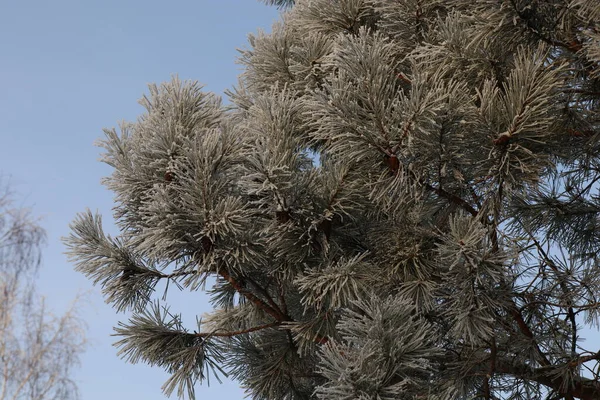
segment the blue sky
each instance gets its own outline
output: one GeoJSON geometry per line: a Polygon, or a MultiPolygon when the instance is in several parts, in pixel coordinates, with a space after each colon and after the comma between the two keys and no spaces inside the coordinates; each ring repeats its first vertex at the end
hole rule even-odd
{"type": "MultiPolygon", "coordinates": [[[[76,376],[84,400],[127,399],[164,399],[160,387],[168,376],[161,369],[129,364],[117,358],[111,335],[113,326],[127,315],[118,315],[101,299],[100,288],[94,287],[67,262],[60,238],[69,234],[68,225],[75,215],[88,207],[103,213],[106,231],[115,233],[111,220],[112,194],[100,185],[100,179],[110,173],[110,168],[97,161],[101,150],[92,145],[102,135],[102,128],[116,126],[120,120],[134,120],[143,110],[136,102],[146,91],[147,83],[167,81],[175,73],[183,79],[194,79],[206,85],[206,89],[220,94],[236,83],[241,67],[235,63],[238,48],[247,47],[246,35],[260,28],[268,31],[279,14],[278,10],[253,0],[206,0],[184,1],[115,0],[93,1],[58,0],[0,1],[0,174],[19,195],[18,204],[32,207],[34,214],[43,217],[41,223],[49,235],[39,279],[39,289],[46,297],[47,304],[57,313],[63,312],[78,293],[89,292],[81,313],[89,325],[88,337],[91,345],[76,376]]],[[[184,321],[194,322],[194,315],[210,310],[204,294],[198,292],[177,296],[173,311],[184,311],[184,321]]],[[[243,391],[233,381],[220,385],[216,381],[209,386],[198,387],[197,398],[243,399],[243,391]]]]}
{"type": "MultiPolygon", "coordinates": [[[[116,314],[112,308],[104,303],[99,288],[94,287],[67,262],[60,238],[69,234],[68,225],[75,215],[88,207],[103,214],[106,230],[115,233],[111,220],[112,194],[100,185],[100,178],[111,173],[110,168],[96,161],[101,151],[92,143],[102,136],[102,128],[116,126],[119,120],[134,120],[143,110],[137,103],[149,83],[169,80],[173,73],[184,79],[195,79],[206,85],[206,89],[219,94],[236,83],[241,67],[235,63],[238,48],[247,47],[246,35],[260,28],[267,30],[278,17],[278,11],[254,0],[196,0],[192,1],[120,0],[87,1],[64,0],[0,1],[0,175],[19,195],[18,204],[31,206],[34,214],[42,217],[41,223],[49,235],[39,279],[39,289],[46,297],[47,305],[57,313],[64,312],[78,293],[87,292],[87,301],[80,310],[89,327],[90,348],[82,358],[82,364],[75,376],[84,400],[127,399],[164,399],[160,387],[169,376],[159,368],[128,364],[116,356],[112,327],[128,316],[116,314]]],[[[194,324],[194,316],[210,309],[203,292],[196,292],[174,297],[173,311],[183,311],[184,321],[194,324]]],[[[236,383],[228,382],[222,385],[215,383],[197,388],[197,399],[238,400],[245,396],[236,383]]],[[[595,347],[598,333],[592,332],[586,344],[595,347]]]]}

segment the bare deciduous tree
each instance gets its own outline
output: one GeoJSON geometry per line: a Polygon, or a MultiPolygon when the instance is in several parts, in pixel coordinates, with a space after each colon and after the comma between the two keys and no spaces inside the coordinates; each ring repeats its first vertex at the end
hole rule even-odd
{"type": "Polygon", "coordinates": [[[13,199],[8,189],[4,189],[0,197],[0,400],[65,400],[78,398],[77,386],[71,378],[71,371],[78,363],[79,354],[83,351],[85,343],[85,334],[83,321],[76,315],[76,301],[64,315],[56,316],[49,313],[43,298],[35,293],[35,278],[39,268],[41,256],[41,248],[45,241],[45,232],[26,208],[15,208],[13,199]]]}

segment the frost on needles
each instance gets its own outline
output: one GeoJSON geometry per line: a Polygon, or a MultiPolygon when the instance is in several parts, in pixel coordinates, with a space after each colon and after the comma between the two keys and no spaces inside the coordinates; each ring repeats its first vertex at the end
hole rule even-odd
{"type": "Polygon", "coordinates": [[[600,345],[596,340],[600,309],[600,195],[600,3],[586,0],[302,0],[271,3],[288,9],[269,34],[257,33],[239,59],[246,68],[226,107],[194,82],[171,81],[151,88],[141,102],[147,111],[135,122],[105,132],[103,161],[114,168],[104,183],[115,195],[114,218],[121,232],[114,238],[103,233],[100,216],[87,212],[77,215],[66,243],[77,269],[102,287],[108,302],[133,316],[115,327],[120,354],[129,361],[161,366],[171,374],[164,393],[193,398],[195,383],[227,374],[240,382],[252,399],[437,399],[600,399],[600,345]],[[170,309],[168,291],[208,291],[215,309],[194,324],[170,309]]]}

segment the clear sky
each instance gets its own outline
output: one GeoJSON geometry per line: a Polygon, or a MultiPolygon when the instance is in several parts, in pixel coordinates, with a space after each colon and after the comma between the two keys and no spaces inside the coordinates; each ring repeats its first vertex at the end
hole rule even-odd
{"type": "MultiPolygon", "coordinates": [[[[116,356],[112,327],[128,316],[118,314],[103,302],[99,287],[94,287],[67,262],[60,238],[69,234],[68,225],[75,215],[88,207],[103,213],[106,231],[115,233],[111,220],[112,195],[100,183],[100,179],[110,173],[110,168],[97,161],[101,150],[92,145],[102,135],[102,128],[116,126],[119,120],[134,120],[143,110],[136,102],[146,91],[147,83],[168,81],[173,73],[184,79],[194,79],[206,85],[206,89],[221,94],[237,82],[241,66],[235,64],[238,48],[248,48],[246,36],[260,28],[268,31],[278,16],[278,10],[253,0],[196,0],[192,1],[122,0],[55,0],[7,1],[0,1],[0,174],[19,195],[18,204],[31,206],[34,214],[43,217],[41,223],[49,235],[39,280],[39,289],[46,297],[47,304],[57,313],[64,312],[77,293],[89,291],[82,313],[89,326],[88,337],[92,345],[82,359],[82,365],[76,376],[84,400],[127,399],[164,399],[160,387],[169,376],[159,368],[128,364],[116,356]]],[[[184,312],[184,321],[194,324],[194,315],[210,310],[203,293],[186,293],[171,310],[184,312]]],[[[243,399],[243,391],[233,381],[220,385],[215,380],[210,387],[197,387],[197,399],[243,399]]]]}

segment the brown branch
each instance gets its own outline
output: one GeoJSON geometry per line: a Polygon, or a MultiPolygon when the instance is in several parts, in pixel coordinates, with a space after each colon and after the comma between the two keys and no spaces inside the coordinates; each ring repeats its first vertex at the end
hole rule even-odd
{"type": "Polygon", "coordinates": [[[600,360],[600,351],[598,352],[590,355],[578,357],[577,359],[573,360],[567,364],[569,368],[574,368],[580,366],[580,365],[590,361],[596,360],[596,361],[600,360]]]}
{"type": "MultiPolygon", "coordinates": [[[[206,337],[210,336],[229,337],[261,330],[280,325],[283,322],[293,322],[286,312],[281,310],[268,295],[269,302],[274,306],[268,304],[264,301],[242,286],[239,281],[232,277],[226,269],[220,268],[215,272],[232,285],[234,289],[262,310],[273,317],[276,321],[272,323],[250,328],[243,330],[231,332],[216,332],[196,333],[195,336],[206,337]]],[[[324,344],[329,340],[328,337],[317,335],[314,341],[318,344],[324,344]]],[[[163,277],[183,276],[191,272],[179,272],[171,275],[164,275],[163,277]]],[[[279,296],[282,301],[282,306],[286,309],[281,286],[279,296]]],[[[263,291],[264,295],[264,289],[253,282],[253,284],[263,291]]],[[[289,329],[285,329],[287,330],[289,334],[289,329]]]]}
{"type": "Polygon", "coordinates": [[[287,314],[287,305],[285,301],[283,284],[278,278],[277,285],[278,297],[281,304],[281,307],[284,314],[287,314]]]}
{"type": "Polygon", "coordinates": [[[487,400],[492,400],[490,386],[489,381],[491,377],[488,373],[484,376],[483,385],[483,392],[484,398],[487,400]]]}
{"type": "Polygon", "coordinates": [[[278,321],[272,323],[253,327],[241,330],[236,331],[222,332],[214,331],[216,332],[205,332],[195,333],[194,336],[199,337],[232,337],[238,335],[249,333],[278,326],[281,323],[278,321]]]}
{"type": "Polygon", "coordinates": [[[431,185],[426,183],[426,188],[432,191],[441,197],[445,198],[451,202],[461,207],[468,212],[473,216],[478,216],[478,211],[473,206],[466,201],[460,197],[456,195],[446,191],[440,188],[437,188],[431,185]]]}
{"type": "Polygon", "coordinates": [[[579,314],[580,312],[585,311],[591,309],[596,309],[600,307],[600,302],[594,302],[580,305],[574,304],[570,306],[566,304],[557,303],[544,300],[536,300],[534,301],[530,301],[521,306],[519,310],[520,312],[526,309],[526,308],[538,305],[543,305],[560,308],[566,308],[571,307],[575,310],[576,309],[578,310],[574,314],[579,314]]]}
{"type": "Polygon", "coordinates": [[[489,370],[484,379],[484,394],[487,400],[491,400],[492,398],[490,386],[490,381],[494,375],[496,370],[496,361],[497,353],[496,340],[493,336],[490,346],[490,363],[489,370]]]}
{"type": "Polygon", "coordinates": [[[401,80],[406,83],[410,85],[412,84],[412,81],[408,78],[401,72],[398,72],[396,76],[401,80]]]}
{"type": "Polygon", "coordinates": [[[568,42],[566,42],[549,37],[546,36],[533,26],[531,24],[530,17],[527,17],[518,7],[515,0],[511,0],[512,6],[519,17],[525,24],[527,30],[540,40],[552,46],[561,48],[570,52],[574,55],[578,56],[588,73],[592,76],[596,71],[597,67],[593,66],[594,63],[590,62],[580,51],[583,47],[582,43],[574,37],[568,42]]]}
{"type": "Polygon", "coordinates": [[[582,377],[575,377],[572,382],[567,382],[561,377],[556,375],[554,368],[539,368],[535,369],[523,364],[515,364],[505,360],[500,359],[496,361],[496,371],[501,374],[506,374],[518,378],[530,380],[551,388],[563,396],[571,396],[583,400],[594,400],[600,398],[600,383],[594,380],[582,377]]]}
{"type": "Polygon", "coordinates": [[[524,320],[521,314],[518,310],[515,304],[513,302],[513,306],[508,310],[511,315],[517,324],[521,333],[522,333],[531,340],[540,357],[540,361],[541,365],[546,366],[550,366],[551,364],[541,349],[536,341],[533,333],[527,324],[524,320]]]}
{"type": "Polygon", "coordinates": [[[256,289],[259,292],[264,296],[270,306],[270,307],[279,312],[282,314],[284,314],[280,308],[274,301],[271,296],[266,290],[250,277],[246,277],[242,279],[244,279],[251,283],[256,289]]]}
{"type": "Polygon", "coordinates": [[[252,293],[240,285],[240,283],[227,272],[224,268],[220,268],[217,273],[232,285],[237,292],[244,296],[253,303],[268,314],[272,316],[279,322],[289,320],[289,318],[280,311],[275,309],[274,309],[252,293]]]}
{"type": "MultiPolygon", "coordinates": [[[[242,287],[240,283],[234,278],[224,269],[219,269],[218,274],[230,283],[238,293],[245,296],[249,300],[261,309],[276,319],[274,323],[254,328],[249,328],[253,331],[264,329],[270,327],[269,325],[275,326],[280,324],[283,322],[294,322],[291,318],[280,310],[279,307],[275,309],[268,305],[262,300],[249,291],[242,287]]],[[[317,335],[314,340],[315,343],[320,344],[325,344],[329,339],[329,337],[317,335]]],[[[286,329],[286,330],[292,341],[290,330],[286,329]]],[[[226,334],[214,335],[212,336],[227,336],[226,334]]],[[[241,331],[237,334],[247,333],[249,332],[241,331]]]]}

